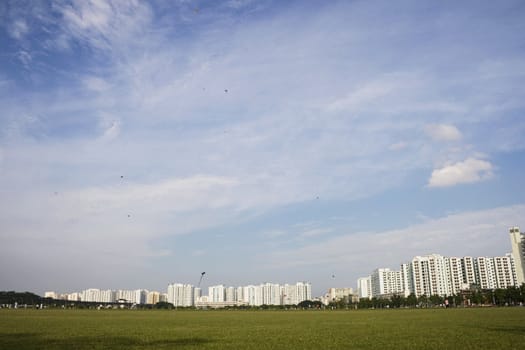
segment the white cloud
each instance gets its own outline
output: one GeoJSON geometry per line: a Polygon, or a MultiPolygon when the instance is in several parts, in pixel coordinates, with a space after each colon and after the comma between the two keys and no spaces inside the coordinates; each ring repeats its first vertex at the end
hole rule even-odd
{"type": "Polygon", "coordinates": [[[117,175],[114,184],[77,190],[37,189],[31,188],[26,191],[6,191],[0,204],[0,220],[2,224],[0,239],[11,243],[0,246],[0,254],[3,263],[11,255],[17,256],[28,255],[28,260],[35,264],[44,258],[48,267],[53,261],[59,264],[67,261],[69,267],[83,272],[88,261],[95,260],[102,265],[123,267],[144,264],[145,259],[167,255],[171,248],[165,246],[154,248],[150,245],[152,240],[168,235],[179,235],[216,225],[239,214],[235,211],[236,201],[227,194],[239,184],[236,179],[214,176],[196,176],[170,179],[148,184],[136,184],[125,174],[122,178],[117,175]]]}
{"type": "Polygon", "coordinates": [[[424,130],[433,140],[446,142],[449,141],[457,141],[461,139],[462,135],[460,131],[453,125],[443,124],[430,124],[425,126],[424,130]]]}
{"type": "MultiPolygon", "coordinates": [[[[102,1],[98,0],[75,0],[70,3],[56,3],[55,7],[58,12],[62,14],[63,22],[63,32],[67,37],[89,43],[93,48],[110,51],[118,51],[134,44],[134,40],[138,40],[138,36],[134,37],[138,33],[142,32],[151,19],[151,12],[147,4],[135,1],[121,0],[102,1]]],[[[64,36],[58,37],[62,42],[60,46],[64,46],[64,36]]]]}
{"type": "Polygon", "coordinates": [[[469,158],[464,161],[455,163],[433,171],[428,183],[428,187],[447,187],[467,183],[473,183],[489,179],[493,176],[493,167],[491,163],[484,160],[472,158],[469,158]]]}
{"type": "Polygon", "coordinates": [[[392,93],[397,87],[393,82],[388,79],[370,82],[360,87],[351,92],[347,96],[338,99],[330,103],[327,107],[327,111],[347,111],[354,112],[364,108],[370,108],[370,104],[376,103],[380,102],[382,98],[392,93]]]}

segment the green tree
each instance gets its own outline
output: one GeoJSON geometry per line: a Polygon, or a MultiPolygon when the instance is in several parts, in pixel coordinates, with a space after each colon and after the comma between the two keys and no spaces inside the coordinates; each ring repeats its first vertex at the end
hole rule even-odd
{"type": "Polygon", "coordinates": [[[418,298],[418,302],[421,307],[427,307],[429,306],[428,297],[424,294],[418,298]]]}
{"type": "Polygon", "coordinates": [[[414,295],[416,294],[411,293],[406,299],[406,304],[411,307],[415,307],[418,303],[418,298],[414,295]]]}
{"type": "Polygon", "coordinates": [[[438,306],[444,303],[444,298],[439,295],[434,294],[436,295],[430,295],[428,302],[433,306],[438,306]]]}
{"type": "Polygon", "coordinates": [[[175,306],[171,303],[162,301],[163,302],[157,302],[154,306],[155,309],[173,309],[174,307],[175,306]]]}

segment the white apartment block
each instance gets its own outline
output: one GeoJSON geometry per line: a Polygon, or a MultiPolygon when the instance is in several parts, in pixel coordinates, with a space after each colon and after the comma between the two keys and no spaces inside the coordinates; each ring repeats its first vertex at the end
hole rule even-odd
{"type": "Polygon", "coordinates": [[[236,289],[237,288],[231,287],[227,287],[225,290],[225,301],[228,302],[233,302],[237,300],[236,289]]]}
{"type": "Polygon", "coordinates": [[[462,258],[462,260],[463,283],[464,283],[469,286],[473,284],[477,284],[476,273],[475,262],[474,258],[468,256],[462,258]]]}
{"type": "Polygon", "coordinates": [[[124,301],[130,303],[135,303],[135,298],[136,294],[135,291],[129,290],[117,290],[116,295],[116,296],[117,301],[124,301]]]}
{"type": "Polygon", "coordinates": [[[56,292],[52,291],[48,291],[44,293],[44,298],[47,298],[58,299],[58,294],[56,292]]]}
{"type": "Polygon", "coordinates": [[[194,305],[194,286],[187,284],[174,283],[169,285],[168,286],[168,299],[167,301],[172,304],[176,307],[189,307],[194,305]]]}
{"type": "Polygon", "coordinates": [[[496,288],[496,279],[493,260],[492,258],[484,257],[477,257],[476,260],[477,273],[480,289],[492,289],[496,288]]]}
{"type": "Polygon", "coordinates": [[[311,284],[306,282],[298,282],[296,284],[298,296],[298,304],[302,301],[308,300],[312,300],[311,289],[311,284]]]}
{"type": "Polygon", "coordinates": [[[281,289],[279,284],[265,283],[264,284],[260,286],[262,287],[263,305],[281,305],[281,289]]]}
{"type": "Polygon", "coordinates": [[[436,294],[441,294],[444,285],[443,276],[445,275],[444,268],[445,263],[444,261],[444,257],[436,254],[424,256],[417,256],[413,258],[411,264],[412,268],[413,284],[414,288],[413,293],[418,297],[424,295],[430,296],[436,294]]]}
{"type": "Polygon", "coordinates": [[[371,287],[371,291],[372,295],[377,297],[381,296],[385,296],[403,293],[403,284],[401,280],[401,271],[394,271],[387,268],[380,268],[375,270],[374,270],[370,277],[371,287]]]}
{"type": "Polygon", "coordinates": [[[208,288],[208,292],[209,300],[210,301],[214,303],[220,303],[225,301],[225,286],[223,285],[215,285],[217,286],[212,286],[208,288]]]}
{"type": "Polygon", "coordinates": [[[65,294],[65,299],[69,301],[80,301],[80,293],[76,292],[73,293],[65,294]]]}
{"type": "Polygon", "coordinates": [[[414,290],[413,283],[413,275],[412,271],[411,264],[407,263],[402,263],[400,269],[400,275],[402,287],[402,290],[405,297],[406,297],[414,290]]]}
{"type": "Polygon", "coordinates": [[[294,285],[285,284],[282,288],[281,295],[282,293],[282,304],[285,305],[294,305],[298,304],[298,292],[297,287],[298,286],[294,285]]]}
{"type": "Polygon", "coordinates": [[[200,287],[194,287],[194,296],[193,298],[195,304],[199,299],[200,301],[200,299],[202,295],[202,291],[200,287]]]}
{"type": "Polygon", "coordinates": [[[511,242],[512,252],[512,256],[514,260],[514,264],[516,281],[518,285],[525,283],[525,234],[520,232],[519,227],[511,227],[509,231],[511,242]]]}
{"type": "Polygon", "coordinates": [[[146,301],[146,305],[147,304],[153,305],[158,303],[159,301],[160,303],[160,293],[156,291],[151,291],[147,293],[146,301]]]}
{"type": "Polygon", "coordinates": [[[361,298],[372,298],[371,281],[371,280],[370,276],[366,277],[363,277],[358,279],[357,283],[358,287],[357,286],[358,293],[358,297],[361,298]]]}
{"type": "Polygon", "coordinates": [[[327,293],[325,297],[326,298],[328,302],[341,300],[345,298],[345,297],[349,297],[353,295],[353,289],[351,288],[329,288],[327,293]]]}
{"type": "Polygon", "coordinates": [[[438,295],[445,296],[457,294],[462,290],[469,289],[475,284],[482,289],[488,289],[505,288],[518,285],[513,257],[509,254],[503,257],[480,257],[476,258],[468,257],[446,257],[436,254],[414,257],[410,263],[401,265],[400,271],[393,271],[389,269],[377,269],[368,277],[358,279],[358,294],[360,298],[388,296],[394,294],[403,294],[407,296],[412,293],[418,297],[423,296],[438,295]]]}
{"type": "Polygon", "coordinates": [[[447,295],[451,294],[455,294],[459,293],[463,289],[465,289],[464,286],[463,268],[462,259],[457,257],[449,257],[445,258],[446,266],[447,271],[448,269],[449,277],[449,292],[451,293],[446,293],[447,295]]]}
{"type": "Polygon", "coordinates": [[[262,290],[261,286],[249,285],[244,287],[243,288],[243,297],[242,301],[246,303],[251,306],[261,306],[263,303],[263,299],[262,290]]]}
{"type": "Polygon", "coordinates": [[[305,300],[312,300],[311,291],[311,284],[306,282],[299,282],[294,285],[285,284],[284,286],[273,283],[265,283],[258,285],[253,285],[234,287],[226,287],[222,285],[208,287],[208,295],[201,295],[201,289],[189,284],[174,283],[168,285],[167,293],[162,293],[155,291],[150,292],[142,289],[134,290],[110,290],[88,289],[81,292],[61,295],[51,291],[45,293],[45,297],[75,301],[98,302],[121,302],[139,304],[155,304],[159,302],[168,302],[177,307],[188,307],[196,305],[214,307],[241,305],[259,306],[264,305],[296,305],[305,300]]]}
{"type": "Polygon", "coordinates": [[[508,287],[517,285],[516,276],[515,270],[511,255],[509,254],[504,257],[493,257],[495,271],[496,283],[497,288],[503,288],[503,289],[508,287]]]}

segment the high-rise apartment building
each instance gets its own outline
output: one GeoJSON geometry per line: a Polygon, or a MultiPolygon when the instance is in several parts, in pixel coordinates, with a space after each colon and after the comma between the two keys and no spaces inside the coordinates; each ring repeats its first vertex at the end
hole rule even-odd
{"type": "Polygon", "coordinates": [[[302,301],[308,300],[312,300],[311,289],[311,284],[307,282],[297,282],[296,285],[297,289],[298,301],[299,304],[302,301]]]}
{"type": "Polygon", "coordinates": [[[497,288],[503,288],[503,289],[508,287],[517,285],[516,281],[515,270],[513,264],[512,257],[509,253],[506,257],[494,257],[493,260],[494,265],[495,275],[496,284],[497,288]]]}
{"type": "Polygon", "coordinates": [[[403,293],[406,298],[414,289],[413,284],[413,275],[411,265],[410,263],[403,263],[402,265],[401,263],[400,274],[401,281],[402,285],[402,289],[403,293]]]}
{"type": "Polygon", "coordinates": [[[446,257],[436,254],[414,257],[410,263],[402,264],[400,271],[392,271],[388,269],[376,269],[370,276],[358,279],[358,297],[378,297],[403,292],[406,297],[412,293],[418,297],[424,295],[439,295],[444,296],[456,294],[463,290],[475,287],[483,289],[502,289],[512,286],[518,286],[525,282],[525,234],[520,232],[518,226],[509,229],[512,248],[512,254],[496,257],[446,257]]]}
{"type": "Polygon", "coordinates": [[[160,303],[160,293],[156,291],[151,291],[147,293],[146,301],[146,305],[147,304],[153,305],[158,303],[159,301],[160,303]]]}
{"type": "Polygon", "coordinates": [[[357,288],[358,292],[358,297],[361,298],[372,298],[371,281],[371,277],[369,276],[365,277],[359,278],[357,282],[358,286],[357,288]]]}
{"type": "Polygon", "coordinates": [[[514,266],[516,273],[516,278],[518,286],[525,283],[525,234],[520,232],[519,227],[513,227],[509,229],[512,249],[512,256],[514,260],[514,266]]]}
{"type": "Polygon", "coordinates": [[[351,288],[329,288],[325,298],[327,298],[328,302],[336,301],[341,300],[347,298],[351,298],[353,294],[353,289],[351,288]]]}
{"type": "Polygon", "coordinates": [[[494,266],[493,259],[488,257],[476,257],[476,262],[478,281],[479,287],[482,289],[492,289],[496,288],[496,284],[494,266]]]}
{"type": "Polygon", "coordinates": [[[233,302],[237,300],[236,293],[236,288],[232,287],[227,287],[225,290],[225,301],[228,302],[233,302]]]}
{"type": "Polygon", "coordinates": [[[447,268],[447,263],[445,257],[437,254],[433,254],[425,256],[418,256],[414,257],[411,263],[412,268],[413,284],[414,288],[413,293],[418,297],[424,295],[445,295],[449,294],[450,286],[449,272],[447,268]]]}
{"type": "Polygon", "coordinates": [[[175,283],[168,285],[167,295],[168,293],[168,302],[172,304],[177,307],[189,307],[194,305],[194,288],[192,285],[186,284],[175,283]]]}
{"type": "Polygon", "coordinates": [[[463,267],[463,263],[461,258],[453,257],[445,258],[446,268],[448,270],[449,280],[449,289],[450,289],[448,294],[456,294],[460,292],[464,288],[465,282],[464,284],[463,267]]]}
{"type": "Polygon", "coordinates": [[[282,295],[283,305],[294,305],[298,304],[298,296],[297,287],[298,286],[294,285],[285,284],[282,288],[282,295]]]}
{"type": "Polygon", "coordinates": [[[262,289],[261,286],[249,285],[244,287],[243,288],[243,297],[242,301],[252,306],[261,306],[263,303],[262,289]]]}
{"type": "Polygon", "coordinates": [[[208,291],[209,301],[216,303],[225,301],[225,286],[223,285],[215,285],[217,286],[212,286],[208,288],[208,291]]]}
{"type": "Polygon", "coordinates": [[[370,277],[371,285],[371,292],[373,296],[385,296],[390,295],[399,294],[403,293],[403,283],[401,277],[402,276],[401,271],[394,271],[387,268],[381,268],[374,270],[370,277]]]}
{"type": "Polygon", "coordinates": [[[470,257],[467,256],[462,258],[463,283],[470,287],[470,285],[477,284],[476,274],[475,263],[474,258],[470,257]]]}
{"type": "Polygon", "coordinates": [[[281,303],[281,289],[279,284],[268,283],[264,283],[262,286],[263,304],[266,305],[280,305],[281,303]]]}

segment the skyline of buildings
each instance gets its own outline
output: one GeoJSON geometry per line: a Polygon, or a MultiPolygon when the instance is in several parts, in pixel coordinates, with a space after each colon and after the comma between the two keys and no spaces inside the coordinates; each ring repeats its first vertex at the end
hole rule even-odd
{"type": "Polygon", "coordinates": [[[307,282],[298,282],[294,284],[286,284],[264,283],[257,285],[238,286],[238,287],[219,285],[209,286],[207,295],[202,295],[202,289],[189,284],[177,283],[168,284],[166,293],[142,289],[132,290],[103,290],[92,288],[79,292],[59,294],[53,291],[45,292],[44,297],[62,300],[109,303],[115,303],[119,302],[137,304],[154,304],[158,302],[168,302],[177,307],[218,307],[231,306],[292,305],[296,305],[305,300],[312,300],[311,284],[307,282]]]}
{"type": "MultiPolygon", "coordinates": [[[[385,297],[396,295],[406,296],[413,294],[417,297],[424,295],[452,295],[474,287],[484,289],[506,288],[512,286],[518,286],[525,282],[525,234],[520,232],[519,227],[510,227],[509,231],[512,251],[504,256],[488,257],[447,257],[436,253],[413,257],[410,262],[400,264],[400,270],[393,270],[389,268],[377,268],[368,276],[359,278],[355,295],[352,287],[330,287],[325,295],[314,298],[327,302],[353,295],[360,298],[385,297]]],[[[175,307],[206,306],[218,307],[240,305],[258,306],[263,305],[295,305],[305,300],[312,300],[312,288],[310,283],[304,282],[283,285],[265,282],[260,284],[234,287],[221,284],[209,286],[207,295],[202,295],[202,289],[189,284],[177,283],[168,284],[166,293],[142,289],[132,290],[101,290],[92,288],[79,292],[60,294],[53,292],[46,292],[45,297],[74,301],[113,302],[124,301],[140,304],[153,304],[163,301],[172,303],[175,307]]]]}
{"type": "Polygon", "coordinates": [[[517,278],[518,285],[519,284],[525,283],[525,237],[524,233],[521,233],[519,227],[511,227],[509,231],[511,239],[512,255],[514,259],[517,278]]]}
{"type": "Polygon", "coordinates": [[[476,287],[482,289],[489,289],[504,288],[521,285],[525,279],[523,266],[525,249],[525,235],[519,231],[519,227],[511,227],[509,231],[511,241],[512,251],[504,256],[474,258],[469,256],[461,257],[446,257],[439,254],[430,254],[422,256],[415,256],[410,262],[401,264],[399,270],[392,270],[388,268],[377,268],[369,276],[359,278],[357,282],[358,286],[358,296],[361,298],[386,297],[394,295],[401,295],[406,296],[413,294],[417,297],[435,295],[445,296],[456,294],[463,290],[467,290],[476,287]]]}

